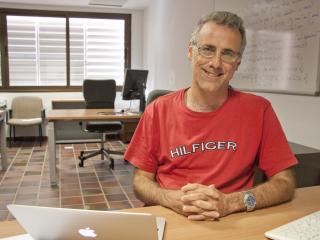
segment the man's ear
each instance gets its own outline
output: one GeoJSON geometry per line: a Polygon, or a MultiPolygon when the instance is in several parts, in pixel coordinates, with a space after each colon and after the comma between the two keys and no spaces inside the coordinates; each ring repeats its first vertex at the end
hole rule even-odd
{"type": "Polygon", "coordinates": [[[241,63],[241,61],[239,61],[236,66],[236,69],[235,70],[237,71],[241,63]]]}
{"type": "Polygon", "coordinates": [[[193,46],[191,42],[189,42],[188,48],[188,52],[187,56],[189,60],[192,60],[193,52],[193,46]]]}

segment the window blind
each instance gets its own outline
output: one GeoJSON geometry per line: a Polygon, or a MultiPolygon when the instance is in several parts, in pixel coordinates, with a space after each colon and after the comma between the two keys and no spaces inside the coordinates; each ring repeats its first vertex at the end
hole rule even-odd
{"type": "Polygon", "coordinates": [[[10,86],[61,86],[66,85],[66,26],[65,28],[66,22],[65,18],[51,17],[40,17],[18,16],[7,16],[8,46],[9,66],[10,86]]]}

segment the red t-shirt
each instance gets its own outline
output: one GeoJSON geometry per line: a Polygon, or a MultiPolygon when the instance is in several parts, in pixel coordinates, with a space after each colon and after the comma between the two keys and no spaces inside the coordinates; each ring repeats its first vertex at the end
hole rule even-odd
{"type": "Polygon", "coordinates": [[[270,103],[264,98],[230,89],[228,98],[222,106],[211,112],[195,112],[187,108],[184,103],[184,89],[161,97],[148,105],[142,117],[126,152],[124,158],[140,169],[156,174],[156,178],[161,187],[172,189],[178,189],[188,183],[200,183],[206,185],[214,184],[220,190],[226,193],[251,188],[253,184],[254,168],[256,164],[267,176],[271,176],[298,163],[289,146],[283,131],[270,103]]]}

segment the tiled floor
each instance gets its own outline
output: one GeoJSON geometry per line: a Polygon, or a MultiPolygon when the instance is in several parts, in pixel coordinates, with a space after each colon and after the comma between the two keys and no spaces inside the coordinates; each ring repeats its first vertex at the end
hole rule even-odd
{"type": "MultiPolygon", "coordinates": [[[[121,156],[115,156],[115,169],[111,170],[108,166],[108,161],[100,161],[100,155],[85,162],[85,168],[78,167],[78,159],[79,151],[85,149],[94,149],[99,147],[96,143],[84,144],[61,144],[57,145],[57,154],[59,161],[58,167],[59,183],[57,187],[50,187],[48,163],[45,159],[48,152],[47,143],[40,148],[38,142],[24,142],[16,142],[12,148],[8,148],[9,167],[6,172],[0,172],[0,220],[7,220],[12,218],[5,206],[10,203],[71,208],[80,208],[100,210],[106,210],[121,209],[135,207],[140,207],[143,205],[140,201],[136,199],[132,190],[132,177],[133,167],[129,164],[124,163],[121,156]]],[[[123,149],[126,147],[120,142],[108,142],[107,145],[114,149],[123,149]]]]}

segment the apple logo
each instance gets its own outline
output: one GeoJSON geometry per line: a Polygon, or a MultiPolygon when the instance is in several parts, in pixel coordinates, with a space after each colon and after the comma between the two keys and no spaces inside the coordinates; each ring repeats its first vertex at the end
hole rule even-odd
{"type": "Polygon", "coordinates": [[[93,230],[88,227],[84,229],[79,229],[78,231],[80,234],[81,235],[85,237],[88,237],[93,238],[97,236],[97,235],[94,230],[93,230]]]}

